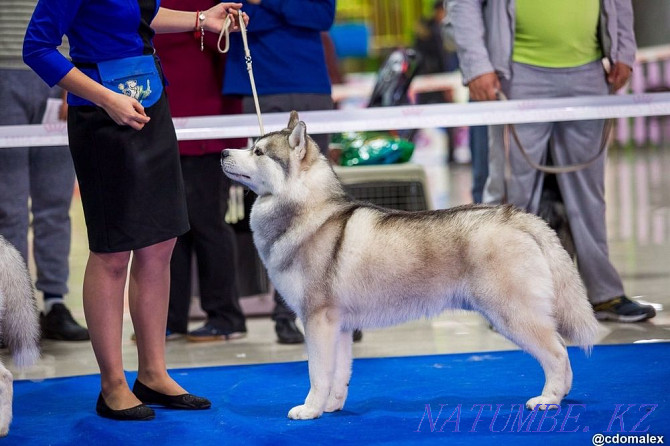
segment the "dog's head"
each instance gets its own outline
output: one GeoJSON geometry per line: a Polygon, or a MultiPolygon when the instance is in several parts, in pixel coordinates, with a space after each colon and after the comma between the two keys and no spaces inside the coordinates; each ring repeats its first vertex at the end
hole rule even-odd
{"type": "Polygon", "coordinates": [[[260,196],[279,194],[290,184],[292,179],[300,177],[301,173],[307,172],[316,161],[326,161],[322,156],[316,143],[307,135],[305,123],[299,120],[297,111],[291,111],[287,128],[280,131],[270,133],[258,139],[252,147],[246,150],[227,149],[222,151],[221,160],[221,165],[224,172],[228,177],[243,184],[260,196]]]}

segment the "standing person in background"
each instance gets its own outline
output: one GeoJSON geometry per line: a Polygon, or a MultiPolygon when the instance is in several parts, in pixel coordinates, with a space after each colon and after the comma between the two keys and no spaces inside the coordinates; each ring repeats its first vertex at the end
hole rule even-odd
{"type": "Polygon", "coordinates": [[[80,186],[90,252],[85,272],[83,293],[84,309],[93,348],[100,369],[101,389],[95,408],[99,416],[120,420],[151,420],[156,415],[148,405],[158,405],[175,409],[208,409],[211,404],[207,399],[189,394],[168,375],[165,359],[165,332],[169,298],[170,260],[176,237],[188,231],[189,227],[176,136],[163,86],[163,76],[151,42],[155,32],[220,32],[227,14],[238,14],[240,3],[222,3],[199,14],[160,8],[160,0],[40,0],[27,29],[23,50],[24,61],[50,85],[58,84],[69,92],[68,131],[71,152],[80,186]],[[130,265],[128,301],[137,341],[138,363],[137,379],[131,391],[126,380],[122,356],[122,336],[125,289],[130,265]],[[69,39],[71,62],[56,50],[65,33],[69,39]]]}
{"type": "MultiPolygon", "coordinates": [[[[258,91],[261,113],[319,110],[328,110],[333,108],[330,82],[320,32],[329,30],[335,18],[335,0],[246,0],[243,4],[243,10],[250,16],[248,43],[253,60],[255,83],[258,91]]],[[[227,60],[223,88],[224,94],[243,96],[243,113],[256,113],[249,79],[244,60],[244,49],[240,35],[231,35],[230,49],[227,60]]],[[[304,337],[295,324],[295,315],[275,291],[275,308],[273,312],[276,333],[280,343],[291,344],[304,342],[304,337]]],[[[323,153],[327,154],[330,135],[311,135],[323,153]]]]}
{"type": "MultiPolygon", "coordinates": [[[[43,293],[43,311],[40,315],[40,322],[43,338],[67,341],[83,341],[89,339],[88,330],[77,323],[65,304],[64,297],[68,292],[69,258],[71,243],[71,223],[69,213],[74,190],[75,174],[68,146],[53,147],[21,147],[0,149],[0,232],[22,255],[27,265],[29,256],[28,237],[31,212],[33,232],[32,250],[37,272],[36,288],[43,293]]],[[[0,7],[0,125],[16,125],[41,124],[49,97],[62,97],[60,87],[50,88],[22,60],[21,48],[24,35],[37,0],[3,0],[0,7]]],[[[63,105],[60,118],[64,120],[67,106],[63,105]]]]}
{"type": "MultiPolygon", "coordinates": [[[[450,39],[445,39],[446,35],[445,30],[446,11],[443,0],[435,0],[433,4],[432,13],[430,17],[421,20],[417,25],[415,30],[414,47],[420,56],[417,74],[421,75],[428,74],[448,73],[458,70],[459,66],[458,59],[455,48],[450,39]]],[[[470,154],[464,137],[467,133],[465,128],[447,128],[447,155],[448,161],[454,161],[460,164],[464,164],[470,162],[470,154]]],[[[416,95],[416,103],[421,104],[453,103],[453,92],[450,87],[444,90],[421,92],[416,95]]]]}
{"type": "MultiPolygon", "coordinates": [[[[171,281],[166,340],[187,332],[188,318],[191,296],[191,256],[196,256],[201,307],[208,316],[203,326],[188,333],[187,340],[196,342],[235,339],[246,335],[245,317],[240,307],[236,274],[236,243],[234,231],[225,221],[231,182],[221,171],[220,154],[223,149],[245,147],[247,142],[244,138],[226,140],[205,140],[179,141],[181,169],[184,180],[190,230],[177,238],[170,265],[171,281]]],[[[167,91],[172,117],[237,114],[242,111],[240,98],[225,97],[221,95],[225,58],[216,48],[218,36],[213,33],[205,34],[203,52],[190,32],[155,35],[154,43],[168,82],[167,91]]],[[[162,0],[161,5],[167,8],[192,11],[208,9],[220,2],[214,0],[192,0],[186,4],[180,0],[162,0]]]]}
{"type": "MultiPolygon", "coordinates": [[[[544,0],[513,0],[484,2],[480,0],[451,0],[448,4],[456,39],[464,82],[469,88],[472,100],[496,100],[498,91],[502,91],[509,99],[606,95],[621,88],[628,80],[635,57],[636,46],[633,28],[633,12],[630,0],[567,0],[559,2],[544,0]],[[602,58],[606,58],[610,66],[607,72],[603,69],[602,58]]],[[[621,278],[610,261],[606,231],[604,178],[605,156],[582,170],[557,175],[557,180],[566,208],[569,224],[575,243],[578,266],[597,319],[624,322],[636,322],[655,317],[653,306],[640,304],[625,296],[621,278]]],[[[551,145],[551,158],[557,166],[581,163],[593,158],[599,148],[604,123],[600,120],[526,124],[515,126],[521,142],[534,163],[545,163],[551,145]]],[[[508,202],[532,213],[538,212],[544,177],[543,173],[534,169],[523,157],[513,141],[510,150],[511,177],[507,181],[504,175],[503,126],[490,126],[489,174],[484,193],[484,203],[500,203],[506,190],[508,202]]]]}

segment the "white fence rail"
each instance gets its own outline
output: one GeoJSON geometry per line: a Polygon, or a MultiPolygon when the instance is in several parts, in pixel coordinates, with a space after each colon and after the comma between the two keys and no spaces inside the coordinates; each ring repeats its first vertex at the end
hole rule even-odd
{"type": "MultiPolygon", "coordinates": [[[[302,112],[299,117],[307,124],[308,132],[313,134],[349,131],[378,130],[467,126],[476,125],[560,121],[612,118],[670,116],[670,92],[608,96],[594,96],[550,99],[518,100],[462,104],[417,105],[379,108],[302,112]]],[[[175,123],[178,139],[188,140],[259,136],[259,130],[255,115],[243,115],[176,118],[175,123]]],[[[0,147],[67,145],[67,131],[64,123],[54,124],[13,126],[0,126],[0,147]]],[[[265,128],[269,131],[281,129],[287,124],[288,113],[264,114],[265,128]]]]}

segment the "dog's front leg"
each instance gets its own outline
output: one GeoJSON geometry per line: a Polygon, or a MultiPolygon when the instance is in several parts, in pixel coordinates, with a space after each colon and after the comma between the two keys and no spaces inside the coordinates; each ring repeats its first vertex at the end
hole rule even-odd
{"type": "Polygon", "coordinates": [[[307,316],[305,324],[305,336],[307,348],[310,389],[304,404],[292,408],[287,415],[292,419],[311,419],[318,418],[324,411],[333,382],[337,344],[337,338],[340,331],[340,315],[337,309],[325,308],[307,316]]]}
{"type": "Polygon", "coordinates": [[[341,410],[344,406],[348,393],[349,382],[351,376],[353,331],[340,331],[337,346],[336,361],[333,382],[325,411],[330,412],[341,410]]]}

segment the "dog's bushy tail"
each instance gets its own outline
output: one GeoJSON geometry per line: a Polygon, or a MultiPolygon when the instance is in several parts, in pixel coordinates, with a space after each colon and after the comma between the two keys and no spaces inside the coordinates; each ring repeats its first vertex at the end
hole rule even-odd
{"type": "Polygon", "coordinates": [[[31,278],[24,261],[18,251],[0,236],[0,303],[2,307],[0,311],[1,319],[1,336],[12,354],[15,365],[19,368],[27,367],[35,363],[39,356],[39,328],[38,313],[35,301],[31,278]]]}
{"type": "Polygon", "coordinates": [[[554,308],[554,313],[559,333],[569,341],[578,345],[588,354],[595,342],[598,330],[598,324],[584,286],[576,267],[566,250],[564,249],[554,231],[547,227],[551,234],[548,238],[543,238],[544,242],[541,247],[548,261],[552,276],[555,295],[554,308]]]}

